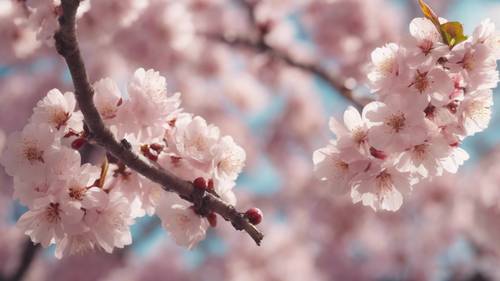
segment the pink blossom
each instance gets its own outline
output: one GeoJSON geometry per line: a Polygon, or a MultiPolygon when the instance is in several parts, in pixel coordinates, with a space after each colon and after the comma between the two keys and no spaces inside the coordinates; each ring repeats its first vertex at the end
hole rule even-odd
{"type": "MultiPolygon", "coordinates": [[[[111,189],[115,187],[120,189],[125,197],[131,202],[137,199],[140,204],[140,208],[148,215],[153,215],[160,199],[163,190],[160,185],[151,181],[143,176],[134,171],[126,170],[118,172],[115,170],[114,179],[110,180],[110,184],[105,188],[111,189]]],[[[168,170],[172,172],[176,172],[169,169],[168,170]]]]}
{"type": "Polygon", "coordinates": [[[33,114],[30,121],[35,124],[42,123],[46,123],[56,130],[61,130],[63,133],[69,129],[71,129],[78,132],[82,130],[82,125],[83,115],[79,112],[74,112],[76,103],[73,93],[69,92],[64,93],[64,96],[58,89],[53,89],[48,92],[46,97],[37,103],[37,105],[34,109],[33,114]]]}
{"type": "Polygon", "coordinates": [[[411,21],[409,29],[414,42],[410,43],[414,46],[410,50],[412,57],[411,61],[416,64],[433,64],[441,57],[446,55],[450,48],[442,42],[442,36],[433,23],[428,18],[416,18],[411,21]],[[430,62],[426,62],[427,59],[430,62]]]}
{"type": "Polygon", "coordinates": [[[360,202],[365,206],[369,206],[375,211],[379,209],[391,211],[395,211],[399,209],[403,202],[403,194],[400,192],[407,193],[411,190],[410,175],[408,172],[401,172],[394,168],[392,160],[389,160],[382,163],[377,161],[373,161],[368,171],[359,175],[359,176],[354,179],[355,184],[351,194],[352,198],[355,203],[360,202]]]}
{"type": "Polygon", "coordinates": [[[220,132],[218,128],[212,125],[207,124],[203,118],[199,116],[192,118],[184,114],[184,118],[178,118],[175,123],[174,134],[172,138],[173,143],[172,144],[179,156],[184,157],[192,161],[193,165],[207,165],[213,156],[212,155],[212,149],[218,141],[220,136],[220,132]]]}
{"type": "Polygon", "coordinates": [[[96,190],[97,192],[94,196],[97,202],[95,202],[97,208],[88,210],[84,219],[86,223],[92,231],[99,246],[109,253],[111,253],[115,247],[117,248],[121,248],[132,243],[132,238],[130,230],[130,226],[134,223],[131,206],[128,200],[119,192],[111,192],[108,194],[101,190],[99,191],[96,190]]]}
{"type": "Polygon", "coordinates": [[[22,215],[16,225],[25,232],[25,234],[29,235],[34,243],[41,243],[42,247],[46,247],[57,240],[63,238],[65,232],[70,231],[79,225],[83,216],[83,212],[80,208],[80,204],[75,202],[69,202],[59,201],[52,196],[41,198],[36,200],[34,207],[22,215]]]}
{"type": "Polygon", "coordinates": [[[420,181],[438,176],[442,176],[444,172],[455,173],[469,156],[458,144],[466,137],[486,129],[491,118],[492,90],[497,85],[499,78],[496,69],[496,55],[491,47],[495,44],[494,25],[486,20],[476,29],[472,37],[452,47],[442,42],[442,35],[430,20],[418,17],[410,23],[411,38],[399,44],[391,43],[372,51],[372,65],[368,77],[371,83],[369,88],[378,96],[379,101],[372,102],[364,107],[362,116],[352,108],[348,108],[344,114],[344,125],[340,125],[333,117],[330,123],[331,130],[337,135],[337,141],[315,152],[315,169],[321,172],[320,178],[345,188],[351,186],[351,195],[355,202],[361,201],[374,209],[398,210],[403,201],[398,186],[408,187],[420,181]],[[342,173],[333,166],[350,167],[348,160],[354,156],[353,147],[372,163],[364,170],[359,170],[353,175],[345,168],[342,173]],[[326,165],[328,156],[333,163],[326,165]],[[321,150],[326,156],[320,155],[321,150]]]}
{"type": "Polygon", "coordinates": [[[158,163],[161,167],[174,173],[181,178],[185,180],[189,180],[191,181],[198,177],[202,177],[207,178],[209,177],[209,171],[202,170],[198,170],[189,160],[189,158],[185,158],[181,157],[174,153],[162,153],[158,159],[158,163]]]}
{"type": "Polygon", "coordinates": [[[47,172],[46,176],[52,179],[57,180],[57,179],[62,180],[66,179],[72,176],[75,172],[79,170],[81,163],[81,157],[79,153],[75,150],[64,146],[62,146],[48,154],[45,161],[47,165],[47,172]]]}
{"type": "Polygon", "coordinates": [[[3,41],[0,50],[0,56],[3,64],[7,63],[8,64],[12,63],[19,59],[25,59],[29,57],[40,47],[40,43],[36,39],[36,32],[30,28],[27,27],[27,19],[24,13],[23,3],[15,1],[0,1],[0,33],[3,41]]]}
{"type": "Polygon", "coordinates": [[[94,98],[94,102],[100,114],[105,122],[110,122],[110,119],[113,119],[117,116],[120,104],[122,101],[122,96],[117,84],[113,80],[109,78],[105,78],[98,81],[93,84],[93,88],[95,93],[94,98]]]}
{"type": "Polygon", "coordinates": [[[404,54],[405,50],[395,43],[391,43],[376,49],[372,52],[371,57],[372,63],[373,65],[371,70],[368,74],[368,78],[372,84],[373,88],[373,91],[378,91],[382,89],[389,92],[394,83],[402,73],[404,62],[404,54]]]}
{"type": "Polygon", "coordinates": [[[339,124],[337,120],[333,118],[330,119],[329,124],[330,130],[336,135],[337,141],[338,146],[342,148],[348,148],[353,147],[365,155],[369,153],[368,138],[369,122],[366,118],[366,109],[370,108],[366,106],[363,110],[362,115],[353,107],[349,106],[344,113],[344,125],[339,124]]]}
{"type": "Polygon", "coordinates": [[[212,163],[214,171],[214,178],[218,180],[236,180],[244,165],[246,157],[245,151],[239,146],[235,143],[232,137],[228,136],[223,136],[219,141],[212,149],[213,157],[212,163]]]}
{"type": "Polygon", "coordinates": [[[53,36],[58,29],[59,25],[57,18],[62,12],[60,0],[29,0],[25,2],[30,9],[31,9],[32,13],[29,17],[29,22],[36,31],[37,29],[37,39],[41,41],[46,42],[51,45],[54,45],[53,36]]]}
{"type": "Polygon", "coordinates": [[[443,172],[443,163],[446,163],[453,149],[442,136],[437,136],[428,140],[423,143],[414,146],[408,150],[402,153],[397,165],[401,171],[416,173],[423,178],[431,178],[434,176],[441,176],[443,172]]]}
{"type": "Polygon", "coordinates": [[[498,82],[498,71],[496,71],[496,59],[493,55],[492,50],[483,44],[472,45],[469,41],[464,41],[453,49],[449,61],[449,65],[453,71],[460,71],[465,78],[467,90],[471,91],[495,88],[498,82]]]}
{"type": "Polygon", "coordinates": [[[81,202],[83,208],[95,208],[100,206],[99,197],[96,198],[95,193],[100,192],[98,187],[92,187],[99,178],[100,174],[100,169],[88,163],[81,166],[79,166],[64,178],[64,182],[60,183],[63,187],[60,195],[64,200],[81,202]]]}
{"type": "Polygon", "coordinates": [[[372,102],[366,106],[366,116],[372,125],[368,133],[368,139],[370,144],[377,149],[383,151],[388,151],[392,152],[403,151],[412,146],[423,143],[427,136],[427,130],[424,118],[424,114],[420,106],[415,104],[406,106],[389,105],[379,102],[372,102]]]}
{"type": "Polygon", "coordinates": [[[359,173],[364,171],[368,166],[370,162],[365,159],[355,150],[347,150],[343,149],[339,150],[334,142],[326,147],[316,150],[313,154],[313,162],[315,166],[314,170],[317,177],[323,181],[328,180],[332,186],[332,192],[339,194],[347,193],[347,190],[352,187],[352,179],[359,173]]]}
{"type": "Polygon", "coordinates": [[[54,151],[54,145],[56,145],[55,133],[48,125],[42,124],[28,124],[22,131],[11,134],[8,138],[5,151],[2,156],[2,165],[4,166],[7,173],[12,176],[27,176],[33,178],[40,178],[46,171],[45,161],[47,160],[48,155],[54,151]]]}
{"type": "Polygon", "coordinates": [[[407,86],[409,89],[409,94],[420,95],[429,100],[435,105],[442,105],[446,103],[454,90],[454,84],[448,73],[447,73],[442,69],[438,67],[429,68],[426,66],[419,67],[414,71],[410,71],[410,81],[407,86]]]}
{"type": "Polygon", "coordinates": [[[55,253],[55,258],[61,259],[64,257],[75,255],[83,255],[87,254],[95,249],[96,239],[94,235],[91,231],[85,231],[85,232],[74,234],[66,234],[61,240],[57,241],[55,253]]]}
{"type": "Polygon", "coordinates": [[[184,201],[175,194],[164,192],[160,201],[160,203],[157,209],[157,214],[162,221],[162,225],[169,233],[178,245],[184,246],[190,249],[203,239],[205,238],[205,234],[208,227],[208,221],[195,213],[193,209],[184,201]]]}
{"type": "Polygon", "coordinates": [[[491,117],[491,108],[493,104],[492,91],[490,90],[478,90],[467,95],[464,100],[460,105],[458,110],[458,114],[460,117],[460,122],[465,132],[465,135],[470,136],[482,131],[488,127],[491,117]]]}
{"type": "Polygon", "coordinates": [[[118,131],[124,134],[134,134],[138,140],[145,139],[152,139],[161,137],[165,128],[165,124],[170,116],[178,111],[180,94],[175,94],[171,96],[167,96],[166,79],[157,72],[151,69],[147,71],[141,68],[135,71],[133,79],[129,82],[128,89],[128,93],[129,99],[125,101],[120,111],[121,127],[118,131]]]}

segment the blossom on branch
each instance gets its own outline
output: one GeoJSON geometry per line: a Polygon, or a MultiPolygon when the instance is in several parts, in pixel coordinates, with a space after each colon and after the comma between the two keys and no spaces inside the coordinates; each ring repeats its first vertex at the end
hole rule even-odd
{"type": "MultiPolygon", "coordinates": [[[[163,188],[115,159],[105,160],[100,167],[90,163],[83,164],[75,142],[93,142],[92,133],[84,126],[82,114],[75,110],[76,100],[71,92],[63,93],[53,88],[37,105],[24,130],[13,134],[9,137],[1,160],[8,174],[14,177],[14,196],[30,209],[19,219],[18,226],[35,242],[46,246],[56,243],[56,257],[89,251],[100,247],[110,254],[114,248],[121,248],[132,243],[130,228],[136,217],[158,214],[167,230],[178,244],[191,248],[204,238],[209,223],[208,214],[198,210],[198,206],[165,191],[169,186],[163,188]]],[[[94,83],[95,91],[94,102],[104,121],[118,137],[126,140],[128,148],[153,164],[171,171],[184,180],[193,181],[198,178],[205,178],[208,183],[204,189],[232,206],[237,202],[232,189],[246,159],[245,151],[229,136],[221,136],[218,128],[201,117],[182,112],[180,105],[180,94],[167,95],[166,79],[157,72],[140,68],[134,74],[128,86],[127,94],[122,94],[116,83],[108,77],[94,83]]]]}
{"type": "Polygon", "coordinates": [[[326,147],[318,150],[313,154],[313,160],[320,179],[329,182],[333,189],[346,193],[350,190],[353,202],[360,202],[376,210],[396,211],[401,207],[403,200],[418,182],[431,180],[445,172],[455,173],[469,156],[459,145],[466,137],[486,129],[491,118],[492,92],[499,80],[495,64],[498,57],[494,46],[497,39],[493,23],[488,20],[483,21],[469,38],[457,43],[461,38],[444,40],[443,34],[451,35],[440,29],[429,18],[416,18],[410,24],[411,37],[400,44],[390,43],[373,51],[371,71],[368,75],[372,91],[379,99],[364,106],[362,117],[354,108],[348,108],[344,114],[345,128],[332,118],[329,125],[338,138],[326,147]],[[367,163],[362,170],[358,168],[359,163],[367,163]]]}

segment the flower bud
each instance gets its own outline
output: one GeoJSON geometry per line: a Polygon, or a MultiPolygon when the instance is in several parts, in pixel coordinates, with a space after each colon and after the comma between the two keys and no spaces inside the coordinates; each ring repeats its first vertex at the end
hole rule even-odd
{"type": "Polygon", "coordinates": [[[245,217],[248,218],[249,222],[253,224],[253,225],[257,225],[261,222],[263,218],[263,214],[261,210],[257,208],[250,208],[252,209],[248,209],[245,213],[245,217]]]}

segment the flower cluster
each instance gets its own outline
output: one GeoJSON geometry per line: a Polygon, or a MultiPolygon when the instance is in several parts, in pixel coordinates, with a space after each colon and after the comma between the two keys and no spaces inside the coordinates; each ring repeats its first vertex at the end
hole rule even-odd
{"type": "Polygon", "coordinates": [[[434,22],[426,18],[415,18],[410,25],[411,37],[399,44],[391,43],[372,51],[372,65],[368,75],[371,89],[379,99],[364,106],[361,114],[352,106],[344,112],[344,125],[332,118],[329,126],[337,138],[327,146],[314,152],[315,171],[322,180],[328,180],[337,191],[349,191],[354,202],[360,202],[376,210],[381,209],[395,211],[402,205],[404,195],[408,194],[418,182],[441,175],[445,172],[456,173],[459,167],[470,156],[459,146],[464,138],[486,129],[491,118],[492,88],[496,87],[498,80],[497,64],[499,43],[494,24],[489,20],[485,20],[475,30],[472,36],[461,42],[454,40],[446,43],[443,35],[434,22]]]}
{"type": "MultiPolygon", "coordinates": [[[[122,248],[132,242],[130,227],[138,216],[158,214],[164,225],[178,244],[191,247],[205,237],[205,232],[209,224],[215,226],[216,216],[212,213],[205,217],[200,216],[192,205],[172,193],[164,192],[160,186],[131,170],[112,156],[108,156],[100,167],[84,161],[78,150],[86,143],[92,142],[92,135],[87,131],[80,111],[75,111],[76,101],[73,93],[52,89],[35,107],[29,122],[22,131],[11,134],[8,138],[1,162],[8,174],[14,177],[14,197],[29,209],[18,221],[18,226],[36,243],[41,243],[44,247],[56,243],[56,257],[101,248],[110,253],[114,247],[122,248]]],[[[229,136],[221,136],[218,128],[207,123],[203,118],[182,112],[180,105],[180,94],[167,95],[165,78],[153,70],[138,69],[129,83],[126,95],[122,95],[118,86],[113,80],[106,78],[98,81],[93,85],[95,90],[94,102],[105,123],[117,137],[126,141],[134,151],[155,165],[171,171],[185,180],[193,181],[200,178],[209,183],[203,186],[233,206],[237,202],[232,189],[245,161],[245,151],[229,136]]]]}
{"type": "MultiPolygon", "coordinates": [[[[25,0],[26,6],[28,13],[28,24],[32,30],[36,31],[36,40],[52,45],[54,44],[53,36],[59,28],[58,17],[62,15],[61,0],[25,0]]],[[[77,13],[77,17],[81,17],[81,15],[89,10],[90,6],[89,1],[82,1],[82,4],[77,13]]]]}

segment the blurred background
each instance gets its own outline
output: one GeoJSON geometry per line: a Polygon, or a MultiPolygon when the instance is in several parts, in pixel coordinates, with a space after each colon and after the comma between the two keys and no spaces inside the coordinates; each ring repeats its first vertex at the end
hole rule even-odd
{"type": "MultiPolygon", "coordinates": [[[[335,197],[329,189],[312,176],[312,151],[325,145],[332,136],[327,125],[329,116],[340,116],[348,105],[364,104],[371,97],[365,85],[366,68],[371,50],[388,42],[397,42],[408,35],[409,22],[421,13],[415,0],[83,0],[87,10],[78,21],[78,36],[91,81],[110,76],[123,86],[137,67],[154,68],[167,77],[169,93],[180,91],[184,108],[205,118],[220,127],[224,134],[232,135],[247,152],[247,164],[236,189],[239,209],[257,206],[265,213],[262,228],[266,235],[262,247],[256,247],[251,239],[222,221],[208,233],[208,238],[191,251],[176,246],[161,227],[157,217],[143,217],[133,226],[134,244],[111,255],[99,252],[56,260],[52,250],[35,246],[13,226],[25,209],[12,199],[12,179],[0,168],[0,280],[142,280],[287,280],[500,280],[500,149],[497,145],[500,139],[499,92],[495,97],[494,113],[490,126],[486,131],[469,138],[463,145],[472,157],[456,175],[446,175],[431,182],[420,184],[398,212],[374,212],[368,208],[353,204],[349,197],[335,197]]],[[[0,152],[7,135],[23,128],[37,101],[53,88],[71,91],[72,87],[66,66],[53,47],[36,41],[34,30],[26,27],[27,11],[22,0],[0,0],[0,152]]],[[[483,19],[489,17],[500,26],[500,0],[428,0],[439,16],[462,22],[468,35],[483,19]]],[[[95,154],[92,147],[86,147],[81,153],[95,154]]]]}

